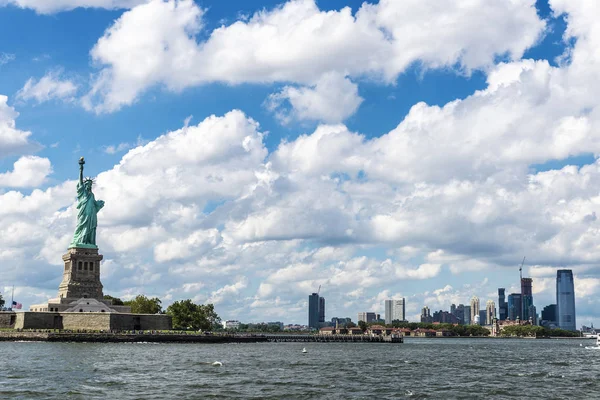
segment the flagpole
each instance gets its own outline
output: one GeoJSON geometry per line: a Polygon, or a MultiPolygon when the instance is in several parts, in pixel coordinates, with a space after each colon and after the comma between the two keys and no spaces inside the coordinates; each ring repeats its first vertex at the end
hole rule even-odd
{"type": "Polygon", "coordinates": [[[14,285],[13,285],[11,297],[11,309],[12,311],[14,300],[14,285]]]}

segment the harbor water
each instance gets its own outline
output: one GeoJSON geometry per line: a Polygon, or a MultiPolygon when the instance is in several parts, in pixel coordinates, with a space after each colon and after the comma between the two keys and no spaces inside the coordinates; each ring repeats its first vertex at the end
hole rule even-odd
{"type": "Polygon", "coordinates": [[[206,398],[271,399],[506,399],[581,399],[600,398],[600,349],[585,348],[596,344],[591,340],[463,339],[427,339],[407,338],[404,344],[364,343],[264,343],[242,344],[60,343],[30,342],[0,342],[0,399],[202,399],[206,398]],[[216,360],[223,365],[212,365],[216,360]]]}

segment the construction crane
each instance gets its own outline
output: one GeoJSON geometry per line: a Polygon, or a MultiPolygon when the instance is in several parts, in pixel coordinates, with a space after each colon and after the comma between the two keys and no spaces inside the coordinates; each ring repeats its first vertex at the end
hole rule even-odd
{"type": "Polygon", "coordinates": [[[519,269],[520,275],[521,281],[522,279],[522,268],[524,264],[525,258],[526,258],[524,255],[524,257],[521,264],[519,269]]]}

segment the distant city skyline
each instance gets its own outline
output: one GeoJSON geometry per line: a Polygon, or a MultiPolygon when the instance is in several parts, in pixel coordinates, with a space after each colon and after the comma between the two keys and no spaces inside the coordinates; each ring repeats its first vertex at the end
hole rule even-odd
{"type": "MultiPolygon", "coordinates": [[[[572,270],[557,270],[556,287],[556,298],[557,304],[547,304],[539,306],[540,314],[538,314],[538,308],[533,302],[533,289],[535,284],[533,278],[523,277],[519,278],[521,293],[509,293],[508,300],[504,302],[506,289],[502,287],[498,288],[496,300],[492,298],[484,300],[486,308],[482,308],[482,303],[478,296],[473,295],[470,299],[469,305],[452,303],[447,309],[432,310],[426,305],[422,307],[420,316],[413,319],[417,321],[443,322],[471,324],[475,323],[489,325],[495,318],[511,320],[531,320],[535,325],[541,321],[556,323],[556,328],[560,325],[558,313],[558,301],[562,298],[564,312],[562,325],[564,329],[577,330],[576,324],[566,324],[566,320],[575,320],[574,295],[574,283],[572,270]],[[555,312],[556,320],[549,320],[551,312],[555,312]],[[497,300],[499,306],[495,305],[497,300]],[[561,298],[558,292],[562,293],[561,298]]],[[[380,320],[389,325],[395,320],[408,320],[406,313],[406,298],[399,299],[387,299],[383,301],[384,315],[376,311],[362,311],[357,313],[357,321],[373,322],[380,320]]],[[[308,326],[321,326],[328,323],[328,318],[325,314],[325,299],[314,293],[309,296],[309,321],[308,326]],[[311,325],[311,314],[317,322],[311,325]]],[[[337,321],[339,317],[333,317],[332,322],[337,321]]],[[[372,309],[379,310],[378,306],[372,309]]]]}
{"type": "MultiPolygon", "coordinates": [[[[505,301],[506,288],[497,288],[497,294],[498,308],[494,299],[485,300],[485,308],[481,310],[481,302],[477,295],[472,296],[469,305],[451,303],[449,310],[432,310],[426,305],[422,306],[418,321],[425,322],[456,323],[490,325],[497,318],[501,320],[528,321],[534,324],[543,323],[569,330],[576,330],[574,301],[574,282],[571,270],[557,270],[556,289],[556,298],[557,304],[544,305],[539,315],[533,301],[533,293],[534,279],[523,276],[520,268],[520,293],[511,293],[508,297],[508,302],[505,301]],[[563,310],[562,317],[558,313],[558,303],[562,304],[563,310]]],[[[404,297],[401,299],[384,299],[384,316],[382,321],[379,313],[362,311],[357,314],[357,321],[371,322],[380,321],[389,324],[396,320],[407,320],[405,311],[406,301],[404,297]]],[[[324,298],[318,298],[319,304],[324,304],[324,298]]],[[[316,295],[314,293],[309,298],[309,304],[316,295]]],[[[321,323],[324,318],[320,311],[319,316],[321,323]]],[[[332,323],[339,319],[333,318],[332,323]]],[[[309,305],[309,318],[311,313],[309,305]]]]}

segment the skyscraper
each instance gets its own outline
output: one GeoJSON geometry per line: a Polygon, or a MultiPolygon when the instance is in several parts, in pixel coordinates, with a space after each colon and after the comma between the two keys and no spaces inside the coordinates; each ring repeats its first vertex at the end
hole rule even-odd
{"type": "Polygon", "coordinates": [[[521,294],[519,293],[513,293],[508,296],[508,319],[514,321],[518,319],[521,320],[522,313],[521,294]]]}
{"type": "Polygon", "coordinates": [[[521,315],[521,319],[526,321],[533,317],[530,314],[530,308],[533,304],[532,287],[532,278],[521,278],[521,309],[522,307],[521,315]]]}
{"type": "Polygon", "coordinates": [[[393,300],[385,300],[384,303],[385,318],[385,322],[386,324],[390,324],[392,323],[393,313],[393,300]]]}
{"type": "Polygon", "coordinates": [[[319,303],[320,303],[319,299],[319,295],[317,293],[313,293],[309,296],[308,313],[308,325],[310,328],[319,329],[319,303]]]}
{"type": "Polygon", "coordinates": [[[357,318],[359,322],[362,321],[369,323],[373,322],[377,320],[377,314],[373,312],[359,312],[358,314],[358,318],[357,318]]]}
{"type": "Polygon", "coordinates": [[[405,298],[395,300],[385,300],[385,324],[391,324],[394,320],[405,321],[405,298]]]}
{"type": "Polygon", "coordinates": [[[433,322],[432,315],[431,317],[430,309],[426,306],[424,306],[421,311],[421,316],[420,318],[422,323],[429,323],[433,322]]]}
{"type": "Polygon", "coordinates": [[[536,307],[533,305],[532,304],[529,308],[529,319],[533,325],[538,325],[538,319],[536,307]]]}
{"type": "Polygon", "coordinates": [[[465,324],[465,307],[463,304],[459,304],[456,308],[455,313],[455,315],[461,324],[465,324]]]}
{"type": "Polygon", "coordinates": [[[455,315],[450,313],[450,312],[440,310],[435,312],[434,312],[432,316],[432,319],[434,323],[450,323],[455,324],[459,322],[456,316],[455,315]]]}
{"type": "Polygon", "coordinates": [[[325,322],[325,301],[324,297],[319,297],[319,316],[318,318],[319,326],[320,328],[321,324],[325,322]]]}
{"type": "Polygon", "coordinates": [[[468,325],[470,325],[472,320],[471,319],[471,307],[467,305],[464,306],[463,320],[463,324],[468,325]]]}
{"type": "Polygon", "coordinates": [[[574,284],[572,270],[557,270],[556,290],[557,320],[559,328],[567,330],[576,331],[575,303],[574,284]]]}
{"type": "Polygon", "coordinates": [[[480,304],[479,299],[477,296],[473,296],[470,303],[471,313],[470,320],[472,324],[473,324],[475,320],[475,316],[478,316],[480,311],[480,304]]]}
{"type": "Polygon", "coordinates": [[[494,318],[496,318],[496,309],[495,304],[493,300],[488,300],[486,304],[486,325],[491,325],[493,321],[494,318]]]}
{"type": "Polygon", "coordinates": [[[486,325],[486,310],[479,310],[479,324],[483,326],[484,325],[486,325]]]}
{"type": "Polygon", "coordinates": [[[505,299],[505,288],[498,288],[498,319],[501,320],[506,320],[508,317],[508,307],[507,303],[505,299]]]}
{"type": "Polygon", "coordinates": [[[557,308],[556,304],[552,304],[543,308],[541,315],[541,317],[542,321],[546,321],[548,324],[552,323],[556,323],[557,320],[556,315],[556,308],[557,308]]]}

